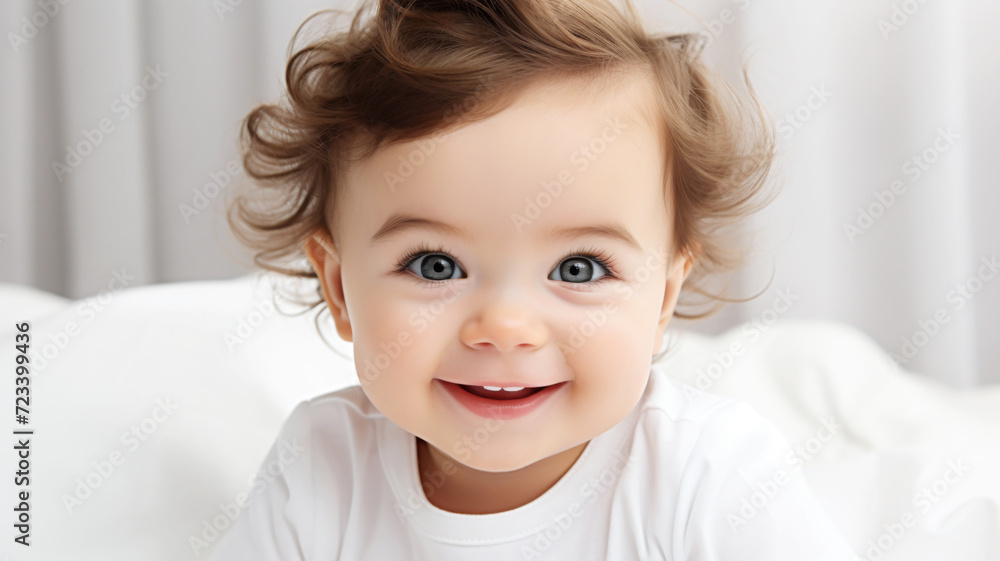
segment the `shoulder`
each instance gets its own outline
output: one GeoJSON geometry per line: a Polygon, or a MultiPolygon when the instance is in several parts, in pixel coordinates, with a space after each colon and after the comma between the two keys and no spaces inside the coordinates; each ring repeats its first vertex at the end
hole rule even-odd
{"type": "Polygon", "coordinates": [[[670,477],[672,533],[668,537],[677,555],[687,559],[740,561],[754,559],[847,559],[848,546],[836,525],[815,498],[801,470],[803,462],[784,434],[749,402],[701,391],[654,371],[641,404],[640,424],[655,448],[651,446],[656,478],[670,477]]]}
{"type": "MultiPolygon", "coordinates": [[[[368,491],[357,485],[367,474],[380,472],[377,449],[378,427],[385,418],[370,402],[360,386],[351,386],[302,401],[295,407],[286,420],[268,458],[270,462],[280,464],[280,471],[286,491],[288,511],[296,517],[295,524],[305,542],[321,551],[337,550],[354,504],[365,501],[362,494],[368,491]]],[[[266,475],[274,466],[264,466],[261,471],[266,475]]]]}
{"type": "Polygon", "coordinates": [[[637,405],[640,416],[659,418],[661,423],[684,424],[699,427],[705,427],[722,424],[728,424],[749,418],[762,419],[753,406],[747,402],[725,396],[704,391],[683,382],[669,378],[666,373],[658,368],[652,367],[646,390],[637,405]]]}
{"type": "Polygon", "coordinates": [[[305,400],[298,405],[293,413],[322,421],[333,418],[340,418],[358,423],[370,423],[384,416],[376,409],[360,386],[353,385],[305,400]]]}
{"type": "Polygon", "coordinates": [[[282,429],[282,437],[298,438],[306,441],[312,456],[317,456],[314,452],[328,450],[343,453],[348,452],[350,448],[362,447],[375,440],[378,423],[384,420],[384,415],[375,408],[360,386],[354,385],[314,397],[299,403],[289,415],[282,429]]]}
{"type": "Polygon", "coordinates": [[[355,483],[359,471],[372,461],[366,454],[366,443],[374,440],[373,424],[380,417],[359,386],[352,386],[299,402],[283,422],[278,435],[251,482],[251,488],[244,499],[237,499],[237,504],[246,508],[223,539],[214,549],[212,559],[289,559],[318,558],[317,553],[339,550],[353,504],[357,501],[355,483]]]}
{"type": "Polygon", "coordinates": [[[269,452],[268,462],[280,464],[263,466],[262,471],[279,471],[290,487],[305,492],[320,479],[332,477],[339,483],[333,487],[343,487],[342,492],[350,493],[352,477],[371,468],[372,461],[377,461],[375,450],[379,423],[386,418],[370,402],[360,386],[351,386],[299,402],[285,420],[269,452]]]}
{"type": "Polygon", "coordinates": [[[781,463],[791,449],[790,443],[775,425],[748,402],[700,390],[686,383],[671,379],[662,371],[653,367],[647,388],[638,405],[638,430],[661,443],[658,454],[663,455],[663,462],[675,465],[688,477],[714,466],[764,460],[771,466],[781,463]]]}

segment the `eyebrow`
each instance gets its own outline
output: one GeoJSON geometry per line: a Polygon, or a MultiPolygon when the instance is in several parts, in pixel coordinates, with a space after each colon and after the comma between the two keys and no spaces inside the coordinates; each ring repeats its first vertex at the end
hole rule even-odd
{"type": "MultiPolygon", "coordinates": [[[[460,228],[440,221],[403,214],[395,214],[388,219],[369,241],[374,244],[395,235],[409,230],[420,229],[427,229],[469,240],[473,238],[460,228]]],[[[572,239],[584,236],[598,236],[623,242],[637,251],[642,252],[641,246],[628,229],[617,223],[590,225],[550,229],[544,232],[544,237],[548,239],[572,239]]]]}

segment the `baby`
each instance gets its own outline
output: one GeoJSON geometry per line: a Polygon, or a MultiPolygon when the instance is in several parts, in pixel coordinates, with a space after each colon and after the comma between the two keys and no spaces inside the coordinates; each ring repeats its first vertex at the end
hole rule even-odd
{"type": "Polygon", "coordinates": [[[751,561],[852,560],[851,551],[800,475],[779,472],[790,443],[748,403],[707,393],[692,401],[686,387],[652,364],[663,356],[664,332],[672,316],[697,317],[674,310],[683,291],[709,296],[703,279],[735,266],[741,254],[730,234],[735,224],[770,200],[763,191],[775,151],[772,131],[759,105],[742,100],[698,60],[698,35],[650,35],[627,0],[622,10],[605,0],[383,0],[361,4],[348,31],[316,38],[291,56],[286,70],[288,99],[254,109],[244,121],[244,165],[265,199],[244,192],[231,209],[231,226],[257,253],[256,262],[275,272],[318,279],[315,305],[326,304],[340,337],[352,343],[359,384],[302,402],[292,411],[264,462],[274,465],[293,441],[304,451],[259,491],[210,556],[211,561],[542,559],[751,561]]]}

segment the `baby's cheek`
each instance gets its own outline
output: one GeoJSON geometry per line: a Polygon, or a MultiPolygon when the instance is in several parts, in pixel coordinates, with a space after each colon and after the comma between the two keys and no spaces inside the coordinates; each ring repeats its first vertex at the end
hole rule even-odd
{"type": "Polygon", "coordinates": [[[360,301],[354,315],[351,319],[352,327],[356,333],[355,342],[364,342],[364,350],[373,353],[399,354],[407,352],[421,333],[428,331],[429,323],[414,302],[393,296],[389,291],[372,290],[360,301]]]}
{"type": "Polygon", "coordinates": [[[422,332],[407,322],[406,317],[396,314],[389,314],[367,326],[364,338],[355,341],[355,360],[359,381],[370,401],[388,418],[400,426],[412,432],[422,428],[413,424],[418,420],[431,418],[429,409],[432,387],[429,383],[438,364],[434,352],[440,352],[440,346],[428,340],[433,336],[433,327],[422,332]]]}
{"type": "Polygon", "coordinates": [[[599,378],[597,384],[613,389],[623,390],[630,387],[634,389],[635,385],[643,385],[651,364],[651,353],[648,354],[649,344],[636,335],[619,332],[602,339],[589,347],[580,357],[592,366],[586,367],[591,375],[599,378]]]}
{"type": "Polygon", "coordinates": [[[639,400],[648,380],[649,360],[644,363],[633,360],[636,350],[629,346],[630,342],[624,339],[604,339],[599,343],[595,341],[581,349],[571,364],[574,373],[573,396],[568,402],[570,409],[567,416],[567,431],[574,431],[593,436],[604,432],[625,418],[639,400]]]}
{"type": "Polygon", "coordinates": [[[408,321],[409,310],[388,298],[378,298],[370,297],[360,301],[353,311],[351,322],[354,339],[353,347],[359,380],[363,386],[379,386],[385,377],[392,378],[403,366],[412,362],[412,354],[419,349],[417,328],[408,321]]]}
{"type": "Polygon", "coordinates": [[[606,312],[602,325],[596,325],[602,318],[596,315],[593,321],[596,329],[591,330],[587,327],[578,327],[578,332],[591,333],[567,358],[571,366],[589,387],[618,396],[622,399],[637,399],[645,385],[651,365],[654,318],[642,311],[637,302],[628,302],[606,312]]]}

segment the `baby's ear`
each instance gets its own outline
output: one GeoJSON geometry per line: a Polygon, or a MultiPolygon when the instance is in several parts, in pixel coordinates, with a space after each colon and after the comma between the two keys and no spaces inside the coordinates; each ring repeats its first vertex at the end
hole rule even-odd
{"type": "Polygon", "coordinates": [[[683,250],[670,259],[665,286],[665,290],[661,313],[658,323],[658,328],[661,333],[672,317],[683,284],[693,269],[695,261],[694,252],[683,250]]]}
{"type": "Polygon", "coordinates": [[[352,342],[352,333],[344,293],[341,273],[340,258],[333,240],[325,228],[321,227],[317,229],[307,238],[302,243],[302,248],[310,262],[317,276],[323,295],[336,326],[339,335],[347,342],[352,342]]]}
{"type": "Polygon", "coordinates": [[[331,294],[327,285],[330,281],[331,266],[336,267],[336,273],[339,278],[340,260],[339,253],[336,246],[326,228],[320,227],[313,231],[302,243],[302,247],[323,287],[325,300],[329,303],[331,294]]]}
{"type": "Polygon", "coordinates": [[[336,257],[335,246],[329,241],[329,234],[322,228],[316,230],[303,240],[301,245],[302,249],[313,268],[322,285],[327,260],[333,258],[335,262],[339,264],[339,256],[336,257]],[[332,246],[334,251],[330,250],[332,246]]]}

